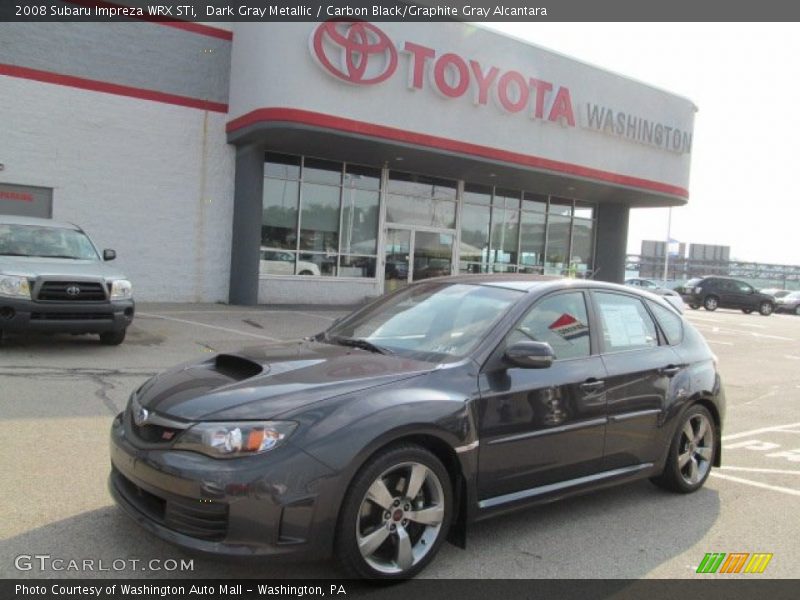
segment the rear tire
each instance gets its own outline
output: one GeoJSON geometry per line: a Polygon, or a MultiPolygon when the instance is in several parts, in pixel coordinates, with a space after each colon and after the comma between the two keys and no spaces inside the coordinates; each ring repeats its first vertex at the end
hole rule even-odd
{"type": "Polygon", "coordinates": [[[362,466],[350,485],[341,507],[335,543],[337,557],[348,574],[362,578],[391,580],[411,578],[418,573],[431,561],[446,538],[452,518],[453,496],[450,478],[446,469],[436,456],[424,448],[411,444],[403,444],[382,450],[362,466]]]}
{"type": "Polygon", "coordinates": [[[760,304],[759,309],[759,313],[763,316],[770,316],[774,311],[774,306],[770,301],[765,301],[760,304]]]}
{"type": "Polygon", "coordinates": [[[745,314],[751,314],[753,311],[753,309],[749,309],[750,308],[746,309],[742,309],[742,312],[745,314]]]}
{"type": "Polygon", "coordinates": [[[698,304],[691,304],[689,305],[692,310],[698,310],[700,307],[700,305],[698,304]]]}
{"type": "Polygon", "coordinates": [[[126,336],[126,328],[121,330],[112,332],[105,332],[100,334],[100,343],[103,345],[114,346],[122,344],[126,336]]]}
{"type": "Polygon", "coordinates": [[[719,304],[719,299],[715,296],[710,296],[705,297],[703,304],[704,308],[708,311],[714,311],[718,308],[719,304]]]}
{"type": "Polygon", "coordinates": [[[691,493],[701,488],[709,476],[716,454],[716,428],[713,417],[705,407],[696,403],[684,413],[672,441],[664,470],[661,475],[650,479],[654,484],[667,490],[679,493],[691,493]]]}

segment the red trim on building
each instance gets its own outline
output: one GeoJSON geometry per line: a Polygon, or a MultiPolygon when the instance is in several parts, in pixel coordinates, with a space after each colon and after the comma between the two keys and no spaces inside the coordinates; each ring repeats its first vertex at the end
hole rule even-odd
{"type": "MultiPolygon", "coordinates": [[[[141,17],[127,17],[129,18],[172,27],[193,33],[207,36],[229,41],[233,40],[233,33],[227,30],[194,22],[183,21],[183,20],[160,16],[145,15],[141,17]]],[[[98,6],[103,7],[124,8],[124,5],[119,4],[102,0],[63,0],[67,3],[89,7],[93,7],[98,6]]]]}
{"type": "Polygon", "coordinates": [[[505,162],[624,186],[637,188],[683,198],[688,198],[689,194],[687,189],[662,182],[628,176],[592,168],[470,143],[363,122],[305,110],[284,108],[262,108],[250,112],[229,122],[225,129],[229,133],[260,122],[280,122],[297,123],[379,138],[505,162]]]}
{"type": "Polygon", "coordinates": [[[12,65],[0,64],[0,75],[4,75],[92,91],[117,95],[216,112],[225,113],[229,110],[227,104],[208,101],[195,98],[95,80],[12,65]]]}

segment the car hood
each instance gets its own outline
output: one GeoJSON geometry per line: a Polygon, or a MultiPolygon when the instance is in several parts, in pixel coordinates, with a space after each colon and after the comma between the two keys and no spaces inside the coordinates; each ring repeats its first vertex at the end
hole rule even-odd
{"type": "Polygon", "coordinates": [[[0,256],[0,272],[16,275],[32,277],[61,277],[100,278],[108,280],[125,278],[124,274],[115,268],[100,260],[77,260],[36,257],[0,256]]]}
{"type": "Polygon", "coordinates": [[[135,393],[138,405],[161,415],[186,421],[271,419],[289,411],[335,396],[355,392],[428,372],[437,367],[431,363],[374,353],[354,348],[309,341],[303,341],[245,349],[235,353],[218,355],[202,362],[179,366],[149,380],[135,393]]]}

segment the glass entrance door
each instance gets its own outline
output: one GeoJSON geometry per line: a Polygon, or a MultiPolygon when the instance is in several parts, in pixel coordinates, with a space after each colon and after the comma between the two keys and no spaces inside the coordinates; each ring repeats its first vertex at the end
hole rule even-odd
{"type": "Polygon", "coordinates": [[[411,282],[428,278],[448,275],[452,274],[452,267],[454,236],[451,232],[416,230],[412,228],[390,228],[386,230],[384,245],[384,293],[389,293],[411,282]]]}

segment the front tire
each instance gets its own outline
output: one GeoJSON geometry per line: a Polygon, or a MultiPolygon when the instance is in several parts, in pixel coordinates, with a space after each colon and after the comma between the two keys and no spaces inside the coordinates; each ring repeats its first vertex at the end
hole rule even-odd
{"type": "Polygon", "coordinates": [[[352,481],[341,508],[336,538],[336,554],[342,565],[349,574],[363,578],[392,580],[410,578],[420,572],[433,558],[446,538],[452,518],[453,494],[450,478],[445,468],[436,456],[420,446],[406,444],[387,448],[368,461],[352,481]]]}
{"type": "Polygon", "coordinates": [[[715,458],[716,446],[716,426],[710,413],[703,405],[695,404],[686,411],[673,438],[663,474],[651,479],[654,484],[670,491],[681,493],[691,493],[701,488],[709,476],[715,458]]]}
{"type": "Polygon", "coordinates": [[[759,313],[763,316],[767,316],[771,315],[774,311],[774,306],[770,301],[765,301],[760,304],[759,309],[759,313]]]}
{"type": "Polygon", "coordinates": [[[122,344],[126,336],[126,328],[121,330],[112,332],[105,332],[100,334],[100,343],[103,345],[114,346],[122,344]]]}
{"type": "Polygon", "coordinates": [[[714,296],[709,296],[704,299],[703,306],[708,311],[714,311],[718,308],[719,302],[718,298],[714,296]]]}

